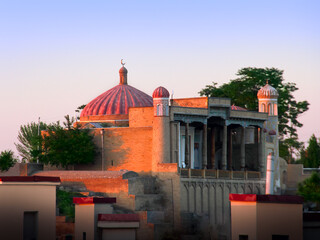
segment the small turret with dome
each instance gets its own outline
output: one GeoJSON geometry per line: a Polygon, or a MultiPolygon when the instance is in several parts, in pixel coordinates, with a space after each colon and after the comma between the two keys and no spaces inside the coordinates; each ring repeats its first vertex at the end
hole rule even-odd
{"type": "Polygon", "coordinates": [[[271,115],[277,116],[278,114],[277,100],[279,95],[277,90],[268,83],[268,79],[266,85],[259,90],[257,94],[258,99],[259,103],[259,112],[265,112],[271,115]]]}
{"type": "Polygon", "coordinates": [[[162,163],[166,163],[170,162],[170,141],[165,139],[170,139],[170,129],[169,106],[169,95],[170,97],[169,91],[165,88],[161,86],[155,89],[152,95],[153,99],[153,107],[154,111],[153,118],[153,137],[152,144],[153,142],[152,165],[152,169],[154,172],[158,172],[158,166],[162,163]]]}
{"type": "Polygon", "coordinates": [[[153,97],[154,115],[155,116],[169,116],[169,97],[170,95],[167,89],[161,86],[154,90],[152,97],[153,97]]]}
{"type": "Polygon", "coordinates": [[[279,95],[277,90],[273,87],[270,84],[269,86],[268,79],[266,85],[259,90],[257,95],[258,99],[262,98],[277,99],[279,95]]]}
{"type": "Polygon", "coordinates": [[[169,98],[170,95],[167,89],[161,86],[157,88],[156,88],[153,93],[152,97],[155,98],[169,98]]]}

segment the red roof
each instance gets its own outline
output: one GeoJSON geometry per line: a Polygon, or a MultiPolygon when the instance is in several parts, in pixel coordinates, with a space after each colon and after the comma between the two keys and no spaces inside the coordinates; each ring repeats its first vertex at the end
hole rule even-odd
{"type": "Polygon", "coordinates": [[[87,104],[85,108],[81,111],[81,117],[91,116],[112,115],[128,115],[128,107],[149,107],[153,106],[153,100],[150,96],[139,90],[127,84],[127,70],[124,66],[119,70],[120,80],[119,85],[114,87],[100,95],[87,104]]]}
{"type": "Polygon", "coordinates": [[[55,177],[39,176],[2,176],[4,177],[0,177],[0,182],[60,182],[60,178],[59,177],[55,177]]]}
{"type": "Polygon", "coordinates": [[[149,107],[153,106],[153,102],[152,98],[148,95],[137,89],[131,86],[122,84],[124,85],[118,85],[109,90],[97,97],[85,106],[81,113],[81,117],[87,116],[104,115],[124,114],[128,114],[128,107],[149,107]]]}
{"type": "Polygon", "coordinates": [[[99,197],[74,197],[73,199],[73,203],[78,204],[86,204],[101,203],[99,204],[106,203],[116,203],[116,198],[99,197]]]}
{"type": "Polygon", "coordinates": [[[231,110],[243,111],[247,111],[247,109],[237,106],[233,105],[231,106],[231,110]]]}
{"type": "Polygon", "coordinates": [[[120,222],[139,222],[139,215],[137,214],[98,214],[98,221],[103,221],[120,222]]]}
{"type": "Polygon", "coordinates": [[[273,203],[278,203],[297,204],[302,204],[303,202],[303,198],[300,196],[279,195],[266,195],[246,194],[229,194],[229,200],[232,201],[251,202],[273,203]]]}
{"type": "Polygon", "coordinates": [[[152,97],[155,98],[169,98],[170,95],[167,89],[161,86],[157,88],[156,88],[153,93],[152,97]]]}

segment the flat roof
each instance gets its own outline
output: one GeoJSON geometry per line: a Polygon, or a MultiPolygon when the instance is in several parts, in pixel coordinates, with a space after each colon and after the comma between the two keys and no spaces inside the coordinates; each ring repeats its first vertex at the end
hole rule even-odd
{"type": "Polygon", "coordinates": [[[302,204],[303,202],[303,197],[299,196],[279,195],[267,195],[247,194],[229,194],[229,200],[231,201],[250,202],[269,203],[277,203],[296,204],[302,204]]]}
{"type": "Polygon", "coordinates": [[[65,171],[67,170],[62,170],[58,171],[43,171],[33,174],[36,176],[59,176],[62,180],[63,181],[68,181],[68,179],[88,179],[95,178],[93,179],[102,178],[119,178],[126,179],[131,177],[135,177],[139,176],[138,173],[131,171],[126,170],[114,171],[84,171],[76,170],[78,171],[71,170],[65,171]]]}
{"type": "Polygon", "coordinates": [[[112,203],[116,203],[116,198],[106,197],[74,197],[73,199],[73,203],[76,204],[95,204],[112,203]]]}
{"type": "Polygon", "coordinates": [[[0,178],[0,182],[60,182],[60,178],[59,177],[45,176],[3,176],[1,177],[0,178]]]}
{"type": "Polygon", "coordinates": [[[98,221],[118,222],[139,222],[139,215],[137,214],[98,214],[98,221]]]}

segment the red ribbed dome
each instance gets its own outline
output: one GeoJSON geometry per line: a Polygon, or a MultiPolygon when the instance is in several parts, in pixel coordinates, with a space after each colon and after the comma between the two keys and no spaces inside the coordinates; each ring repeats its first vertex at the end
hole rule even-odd
{"type": "Polygon", "coordinates": [[[155,98],[169,98],[170,95],[167,89],[161,86],[157,88],[156,88],[153,93],[152,97],[155,98]]]}
{"type": "Polygon", "coordinates": [[[153,100],[150,96],[139,90],[131,86],[127,85],[127,69],[123,67],[119,70],[120,78],[120,84],[105,92],[90,102],[86,106],[81,113],[81,117],[103,115],[115,115],[122,114],[120,115],[128,114],[128,107],[149,107],[153,106],[153,100]]]}
{"type": "Polygon", "coordinates": [[[124,114],[128,114],[128,107],[146,107],[153,106],[153,102],[152,98],[148,95],[137,89],[131,86],[127,85],[118,85],[113,88],[107,91],[96,98],[86,105],[86,106],[81,113],[81,117],[88,116],[101,115],[124,114]]]}

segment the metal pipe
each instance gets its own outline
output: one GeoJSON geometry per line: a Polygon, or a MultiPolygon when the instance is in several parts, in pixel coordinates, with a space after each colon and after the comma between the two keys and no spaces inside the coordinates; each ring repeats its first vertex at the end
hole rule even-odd
{"type": "Polygon", "coordinates": [[[100,130],[101,138],[101,168],[103,169],[101,169],[103,172],[104,168],[104,129],[102,129],[100,130]]]}

